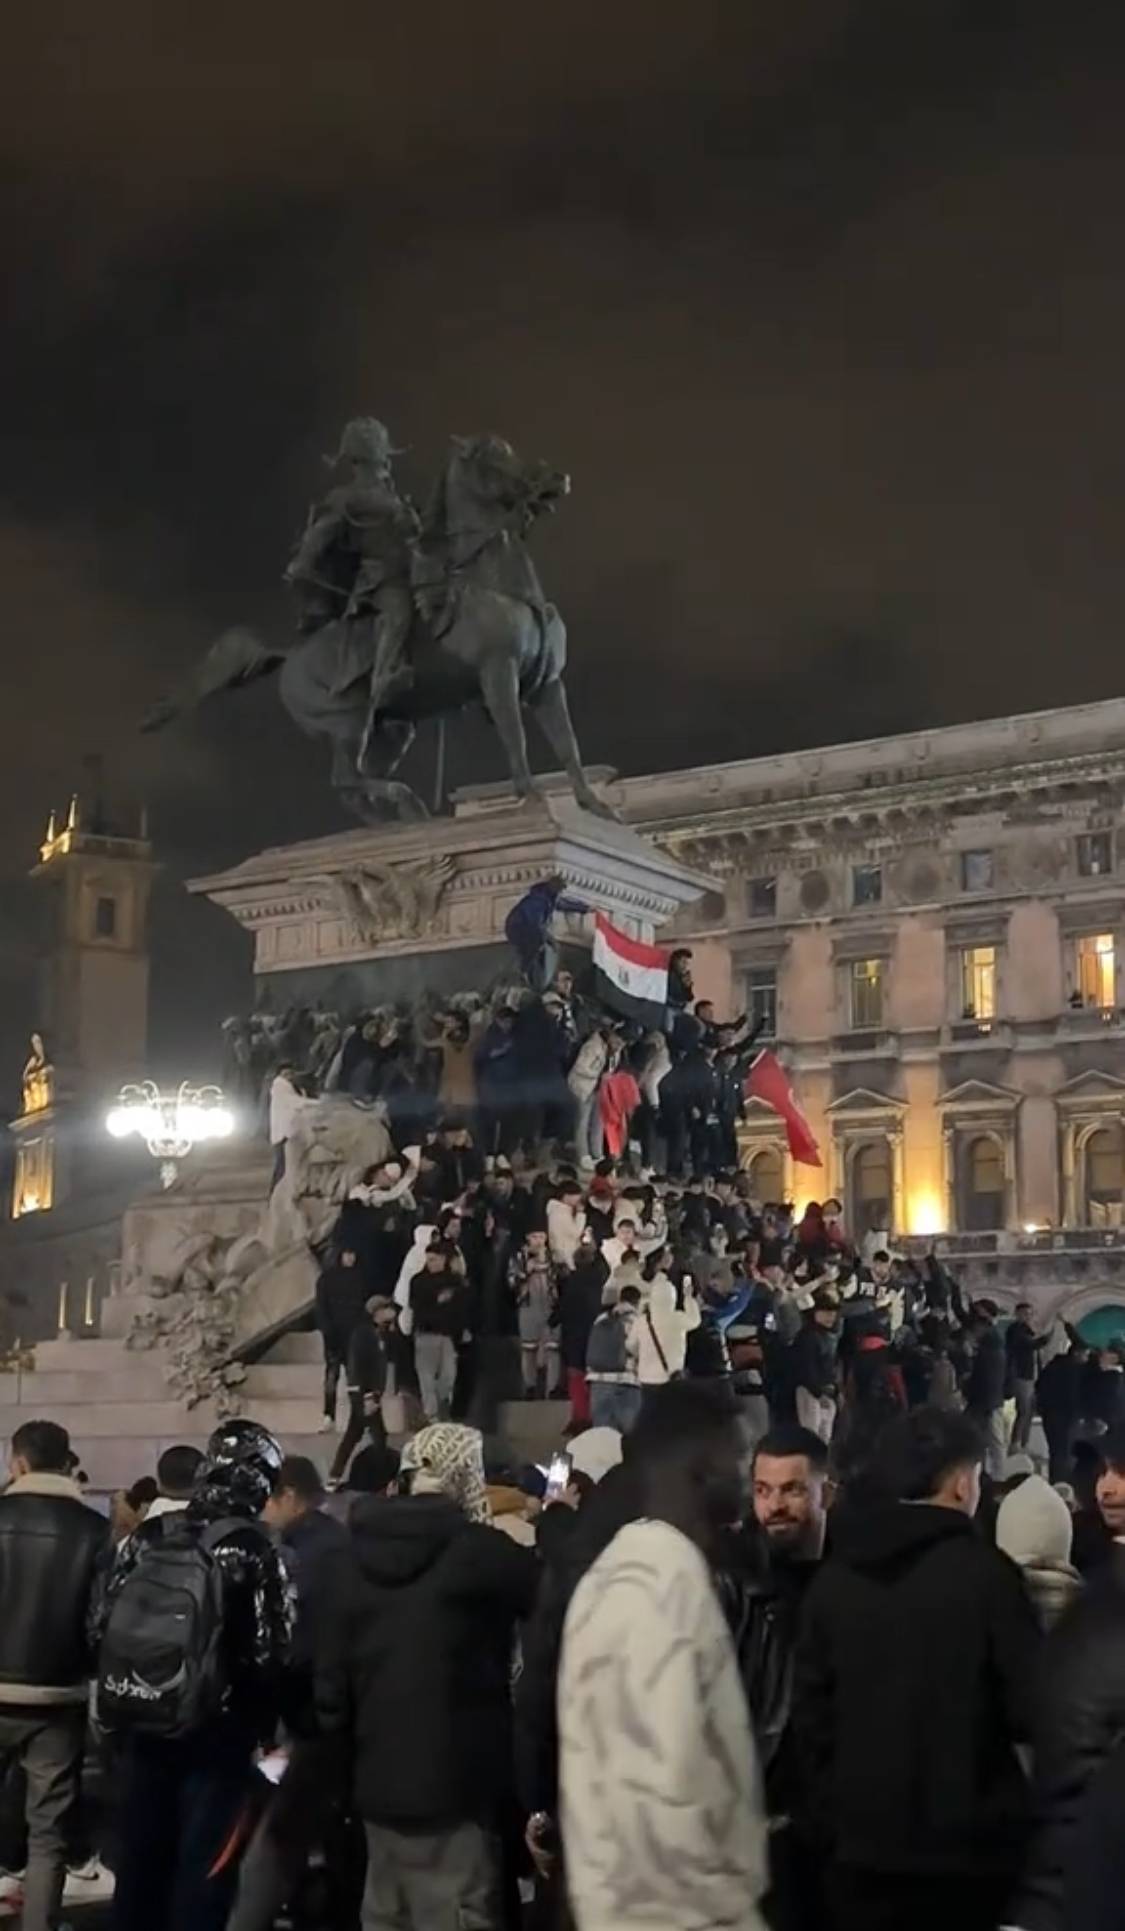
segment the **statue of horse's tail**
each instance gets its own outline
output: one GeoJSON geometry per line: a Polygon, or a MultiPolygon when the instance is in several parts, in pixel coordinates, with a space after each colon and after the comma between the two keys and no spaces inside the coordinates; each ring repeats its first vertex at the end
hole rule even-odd
{"type": "Polygon", "coordinates": [[[197,707],[212,695],[253,681],[276,670],[284,660],[286,652],[265,645],[252,631],[237,625],[221,635],[185,679],[150,708],[141,721],[142,732],[156,731],[183,714],[197,707]]]}

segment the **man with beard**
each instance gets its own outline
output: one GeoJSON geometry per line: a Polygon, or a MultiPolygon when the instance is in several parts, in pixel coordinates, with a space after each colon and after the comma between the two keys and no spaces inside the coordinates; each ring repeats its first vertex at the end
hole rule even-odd
{"type": "Polygon", "coordinates": [[[732,1628],[764,1778],[769,1830],[770,1889],[764,1912],[774,1931],[822,1931],[823,1901],[818,1862],[811,1844],[791,1726],[794,1658],[803,1599],[824,1555],[827,1527],[827,1448],[817,1435],[795,1424],[782,1424],[769,1431],[757,1444],[752,1467],[753,1529],[728,1538],[718,1585],[732,1628]]]}

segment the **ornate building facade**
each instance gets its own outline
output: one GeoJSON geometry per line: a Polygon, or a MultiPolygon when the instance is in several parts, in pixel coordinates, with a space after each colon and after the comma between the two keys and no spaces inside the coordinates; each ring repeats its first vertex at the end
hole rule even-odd
{"type": "Polygon", "coordinates": [[[611,793],[630,822],[722,886],[690,915],[699,986],[729,1012],[753,1010],[789,1067],[824,1156],[824,1170],[791,1168],[777,1117],[753,1105],[744,1132],[744,1155],[764,1195],[839,1196],[855,1228],[883,1227],[896,1239],[942,1236],[947,1246],[990,1259],[989,1277],[1018,1284],[1062,1274],[1084,1306],[1118,1278],[1125,1177],[1125,699],[1102,703],[620,782],[611,793]]]}

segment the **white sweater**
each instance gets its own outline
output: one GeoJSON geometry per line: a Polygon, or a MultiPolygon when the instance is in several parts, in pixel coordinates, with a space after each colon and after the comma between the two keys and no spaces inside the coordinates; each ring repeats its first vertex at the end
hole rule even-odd
{"type": "Polygon", "coordinates": [[[683,1533],[660,1521],[644,1520],[624,1527],[579,1584],[565,1618],[558,1686],[562,1834],[567,1850],[572,1909],[581,1931],[765,1931],[758,1904],[767,1884],[766,1827],[756,1755],[735,1650],[702,1553],[683,1533]]]}

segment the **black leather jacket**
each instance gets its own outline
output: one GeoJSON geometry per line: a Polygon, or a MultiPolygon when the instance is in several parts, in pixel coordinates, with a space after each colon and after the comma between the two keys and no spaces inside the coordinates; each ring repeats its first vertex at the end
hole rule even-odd
{"type": "Polygon", "coordinates": [[[42,1473],[20,1477],[0,1498],[0,1702],[46,1704],[84,1701],[91,1660],[86,1639],[86,1620],[99,1566],[109,1547],[108,1522],[82,1502],[80,1491],[68,1476],[42,1473]]]}

